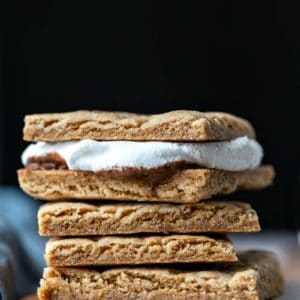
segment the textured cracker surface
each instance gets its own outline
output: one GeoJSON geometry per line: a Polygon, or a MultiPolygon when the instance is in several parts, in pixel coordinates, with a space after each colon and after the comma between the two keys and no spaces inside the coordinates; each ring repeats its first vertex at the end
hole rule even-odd
{"type": "Polygon", "coordinates": [[[248,121],[226,113],[209,112],[205,113],[194,111],[183,110],[181,111],[173,111],[161,114],[153,115],[140,115],[131,113],[117,112],[89,111],[78,111],[66,113],[46,114],[41,114],[29,115],[25,117],[24,140],[31,141],[46,141],[51,142],[86,139],[103,140],[168,140],[193,141],[216,140],[227,140],[242,136],[255,137],[254,129],[248,121]]]}
{"type": "Polygon", "coordinates": [[[167,236],[129,237],[119,237],[115,236],[88,238],[72,238],[52,239],[47,242],[45,254],[45,258],[48,265],[57,267],[74,266],[120,265],[141,264],[175,263],[200,262],[232,262],[237,260],[236,254],[230,241],[224,238],[213,238],[205,236],[177,235],[170,235],[167,236]]]}
{"type": "Polygon", "coordinates": [[[239,202],[215,201],[205,201],[195,204],[150,204],[146,203],[142,204],[117,204],[113,205],[103,204],[95,204],[72,202],[61,202],[44,204],[40,208],[38,213],[39,233],[44,236],[78,236],[101,235],[110,235],[140,233],[147,232],[152,233],[171,232],[176,233],[209,232],[221,233],[232,232],[255,232],[260,230],[257,214],[249,204],[239,202]]]}
{"type": "Polygon", "coordinates": [[[59,300],[84,299],[125,299],[134,299],[147,300],[160,299],[169,300],[198,299],[221,300],[238,299],[253,300],[274,298],[281,294],[283,287],[283,282],[277,261],[273,253],[262,251],[247,251],[239,254],[240,262],[224,268],[219,266],[209,269],[199,265],[202,269],[187,272],[178,270],[143,268],[132,268],[114,269],[103,271],[96,271],[88,269],[72,268],[55,268],[51,267],[44,270],[44,278],[41,282],[38,292],[40,300],[55,299],[59,300]]]}
{"type": "Polygon", "coordinates": [[[72,199],[91,200],[104,199],[127,200],[154,201],[166,202],[189,203],[197,202],[203,199],[207,199],[216,194],[229,194],[239,189],[259,189],[271,185],[274,175],[274,171],[272,166],[262,166],[252,170],[237,172],[233,172],[209,169],[194,169],[180,170],[164,180],[158,182],[152,183],[145,177],[112,177],[85,171],[57,170],[40,170],[20,169],[18,172],[18,177],[21,188],[28,194],[36,198],[48,200],[72,199]]]}

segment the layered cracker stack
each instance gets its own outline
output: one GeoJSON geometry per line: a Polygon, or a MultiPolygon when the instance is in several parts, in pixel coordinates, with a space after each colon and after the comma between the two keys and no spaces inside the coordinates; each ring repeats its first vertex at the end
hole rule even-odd
{"type": "Polygon", "coordinates": [[[233,232],[256,232],[260,230],[257,214],[247,203],[218,200],[206,200],[217,194],[229,194],[239,189],[259,189],[271,185],[274,175],[272,166],[245,166],[243,170],[224,170],[231,166],[242,165],[252,159],[250,146],[254,143],[255,133],[249,122],[229,114],[221,113],[202,113],[194,111],[177,111],[151,116],[122,113],[80,111],[71,113],[29,115],[25,119],[24,140],[36,143],[24,152],[23,161],[25,168],[18,171],[21,188],[32,197],[49,201],[40,208],[38,215],[40,235],[51,237],[46,246],[45,257],[48,266],[45,270],[38,293],[40,299],[264,299],[276,297],[282,290],[282,279],[279,273],[278,262],[272,253],[252,250],[237,253],[226,234],[233,232]],[[233,149],[229,145],[238,143],[240,136],[245,140],[233,149]],[[184,155],[179,151],[187,151],[184,155]]]}

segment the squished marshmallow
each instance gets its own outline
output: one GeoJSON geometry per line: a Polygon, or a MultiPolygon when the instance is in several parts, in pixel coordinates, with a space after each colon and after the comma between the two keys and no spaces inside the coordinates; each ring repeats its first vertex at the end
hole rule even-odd
{"type": "Polygon", "coordinates": [[[171,163],[181,161],[198,165],[202,167],[218,169],[230,171],[238,171],[252,169],[260,165],[263,155],[263,150],[261,146],[257,141],[245,137],[241,137],[230,141],[218,142],[193,143],[153,142],[115,141],[104,141],[86,140],[66,142],[52,143],[39,142],[28,146],[22,154],[22,162],[25,167],[31,157],[40,157],[50,153],[57,153],[65,160],[67,165],[70,170],[98,171],[116,169],[120,169],[128,167],[133,168],[141,168],[148,169],[162,166],[171,163]]]}

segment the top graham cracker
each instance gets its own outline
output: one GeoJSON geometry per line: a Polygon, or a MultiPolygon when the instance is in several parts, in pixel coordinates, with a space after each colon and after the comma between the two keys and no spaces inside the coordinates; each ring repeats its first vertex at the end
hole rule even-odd
{"type": "Polygon", "coordinates": [[[246,120],[227,113],[215,112],[203,112],[184,110],[179,110],[161,114],[149,115],[145,115],[123,112],[85,111],[79,111],[63,113],[39,114],[28,115],[25,117],[24,140],[29,141],[37,141],[54,142],[85,139],[102,140],[170,141],[217,141],[228,140],[243,136],[247,136],[250,138],[255,138],[255,132],[251,124],[246,120]]]}

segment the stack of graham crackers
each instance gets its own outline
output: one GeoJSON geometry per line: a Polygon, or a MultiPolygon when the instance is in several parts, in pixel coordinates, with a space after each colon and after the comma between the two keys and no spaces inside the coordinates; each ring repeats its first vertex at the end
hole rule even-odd
{"type": "Polygon", "coordinates": [[[34,142],[23,152],[22,159],[25,168],[18,171],[19,181],[22,189],[32,197],[50,201],[39,209],[38,218],[40,235],[52,237],[46,245],[45,258],[48,266],[45,270],[38,293],[40,299],[265,299],[276,297],[281,293],[282,283],[277,260],[271,252],[250,250],[236,253],[232,243],[224,234],[234,232],[258,232],[260,228],[256,212],[247,203],[224,201],[203,201],[217,194],[229,194],[239,189],[261,189],[271,184],[274,176],[273,166],[260,166],[263,154],[262,148],[255,139],[255,131],[247,120],[225,113],[203,113],[195,111],[174,111],[158,115],[141,115],[126,113],[91,111],[78,111],[67,113],[28,115],[25,119],[24,140],[34,142]]]}

